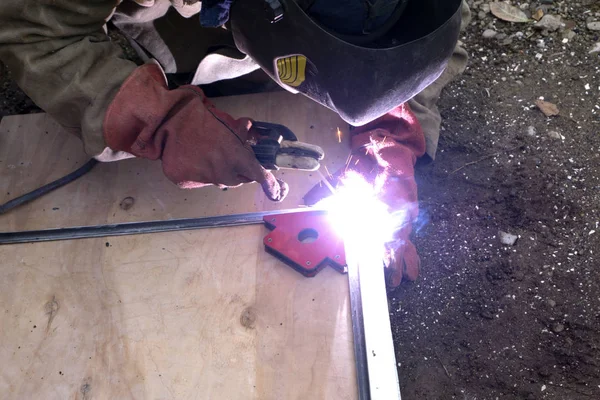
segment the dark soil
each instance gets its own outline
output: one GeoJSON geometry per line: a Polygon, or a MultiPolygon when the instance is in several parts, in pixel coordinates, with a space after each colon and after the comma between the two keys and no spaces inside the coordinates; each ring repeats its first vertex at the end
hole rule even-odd
{"type": "MultiPolygon", "coordinates": [[[[600,52],[590,53],[600,34],[585,27],[588,20],[600,20],[599,1],[541,2],[545,12],[563,17],[567,25],[557,32],[534,31],[532,23],[513,24],[501,21],[482,9],[483,1],[470,1],[475,19],[461,39],[472,57],[467,72],[444,91],[440,106],[445,121],[436,162],[418,170],[421,216],[415,238],[422,260],[421,278],[390,293],[390,309],[403,399],[600,399],[600,52]],[[557,105],[561,115],[547,118],[533,104],[540,97],[557,105]],[[515,245],[507,246],[500,243],[499,230],[520,236],[515,245]],[[501,38],[483,39],[484,29],[495,29],[501,38]]],[[[17,87],[0,64],[0,116],[39,110],[17,87]]],[[[535,10],[539,3],[523,4],[527,14],[535,10]]]]}
{"type": "Polygon", "coordinates": [[[4,116],[18,114],[24,114],[41,111],[31,100],[30,98],[21,91],[12,78],[10,71],[0,61],[0,119],[4,116]]]}
{"type": "Polygon", "coordinates": [[[599,11],[599,3],[556,3],[546,11],[574,22],[575,37],[566,43],[561,42],[568,31],[553,32],[546,36],[532,29],[532,24],[509,24],[474,9],[474,21],[462,39],[472,57],[467,73],[445,90],[441,103],[444,125],[437,162],[418,171],[422,223],[415,238],[423,262],[420,279],[389,294],[403,399],[600,399],[600,53],[589,54],[600,33],[587,30],[585,20],[599,11]],[[560,115],[548,119],[533,104],[540,95],[560,108],[560,115]],[[488,27],[509,36],[522,31],[510,43],[481,37],[488,27]],[[520,236],[514,246],[501,245],[498,235],[499,230],[520,236]],[[549,138],[548,131],[558,132],[565,140],[549,138]]]}

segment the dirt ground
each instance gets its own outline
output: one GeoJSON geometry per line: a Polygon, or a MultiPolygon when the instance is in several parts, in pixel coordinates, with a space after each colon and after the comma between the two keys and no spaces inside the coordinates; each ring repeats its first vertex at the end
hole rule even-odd
{"type": "MultiPolygon", "coordinates": [[[[590,52],[599,41],[600,31],[588,29],[587,22],[600,20],[600,1],[582,0],[575,2],[543,0],[537,3],[511,2],[529,15],[541,8],[548,14],[561,17],[564,24],[555,31],[534,29],[533,22],[505,23],[490,13],[486,2],[470,1],[475,19],[461,39],[471,56],[467,72],[444,91],[440,104],[443,117],[443,130],[436,163],[418,169],[421,215],[415,239],[423,261],[420,279],[389,294],[391,318],[395,339],[403,399],[600,399],[600,52],[590,52]],[[541,97],[557,105],[560,114],[548,118],[533,104],[541,97]],[[514,246],[500,243],[499,230],[519,236],[514,246]]],[[[39,110],[16,86],[5,70],[0,70],[0,116],[39,110]]]]}
{"type": "MultiPolygon", "coordinates": [[[[483,10],[479,1],[473,6],[474,20],[462,39],[471,56],[468,72],[444,91],[441,103],[444,130],[436,163],[418,171],[422,223],[415,241],[422,257],[421,279],[390,294],[390,303],[402,392],[405,399],[600,399],[600,53],[588,53],[599,40],[600,32],[586,29],[587,19],[600,20],[600,1],[545,4],[543,9],[566,20],[567,28],[547,34],[532,28],[532,23],[505,23],[483,10]],[[559,116],[546,117],[533,103],[540,97],[559,106],[559,116]],[[520,236],[514,246],[501,245],[498,231],[520,236]],[[494,29],[501,38],[483,38],[485,29],[494,29]]],[[[525,12],[536,11],[537,5],[532,3],[525,12]]]]}
{"type": "Polygon", "coordinates": [[[12,79],[12,74],[0,61],[0,119],[4,116],[16,114],[23,114],[35,112],[40,112],[40,109],[23,93],[12,79]]]}

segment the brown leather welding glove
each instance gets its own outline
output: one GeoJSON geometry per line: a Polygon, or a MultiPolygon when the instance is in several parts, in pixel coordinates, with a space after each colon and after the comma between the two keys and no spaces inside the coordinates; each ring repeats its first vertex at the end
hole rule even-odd
{"type": "MultiPolygon", "coordinates": [[[[349,169],[361,173],[368,181],[373,183],[380,199],[389,206],[389,212],[402,214],[404,223],[395,232],[394,239],[386,244],[385,263],[387,267],[386,277],[388,286],[397,287],[403,279],[414,281],[419,274],[420,260],[414,245],[410,240],[413,222],[419,216],[417,186],[414,177],[414,166],[417,159],[425,153],[425,141],[421,126],[407,104],[403,104],[376,120],[352,131],[352,156],[347,167],[334,174],[331,184],[335,186],[339,178],[349,169]]],[[[308,205],[314,204],[329,194],[326,185],[316,185],[304,198],[308,205]]]]}
{"type": "Polygon", "coordinates": [[[219,110],[207,99],[199,87],[188,85],[169,91],[163,71],[157,64],[151,63],[138,67],[123,84],[106,112],[103,125],[106,144],[113,150],[125,151],[142,158],[161,160],[164,174],[181,188],[196,188],[211,184],[223,187],[234,187],[252,181],[260,183],[267,197],[274,201],[282,201],[288,191],[288,185],[277,179],[260,165],[247,141],[252,122],[248,118],[235,119],[226,113],[219,110]]]}

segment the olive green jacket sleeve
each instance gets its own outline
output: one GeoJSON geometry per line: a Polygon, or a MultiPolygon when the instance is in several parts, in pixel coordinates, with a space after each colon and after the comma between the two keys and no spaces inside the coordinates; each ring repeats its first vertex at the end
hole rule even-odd
{"type": "Polygon", "coordinates": [[[102,132],[102,123],[105,111],[122,83],[136,67],[133,62],[123,59],[121,49],[109,40],[103,29],[106,20],[112,15],[119,0],[0,0],[0,58],[11,70],[19,86],[31,97],[33,101],[68,129],[82,138],[86,152],[95,157],[106,148],[102,132]]]}

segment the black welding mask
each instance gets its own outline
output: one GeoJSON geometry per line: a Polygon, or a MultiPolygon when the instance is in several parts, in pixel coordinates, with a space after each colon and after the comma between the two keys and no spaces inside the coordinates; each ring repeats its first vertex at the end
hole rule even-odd
{"type": "Polygon", "coordinates": [[[413,97],[439,77],[443,71],[458,39],[461,19],[461,0],[394,0],[391,12],[384,22],[372,30],[350,33],[332,29],[318,19],[310,10],[315,0],[239,0],[233,2],[230,12],[230,26],[237,47],[256,61],[269,76],[290,92],[301,93],[335,111],[347,122],[353,125],[362,125],[373,120],[413,97]]]}

